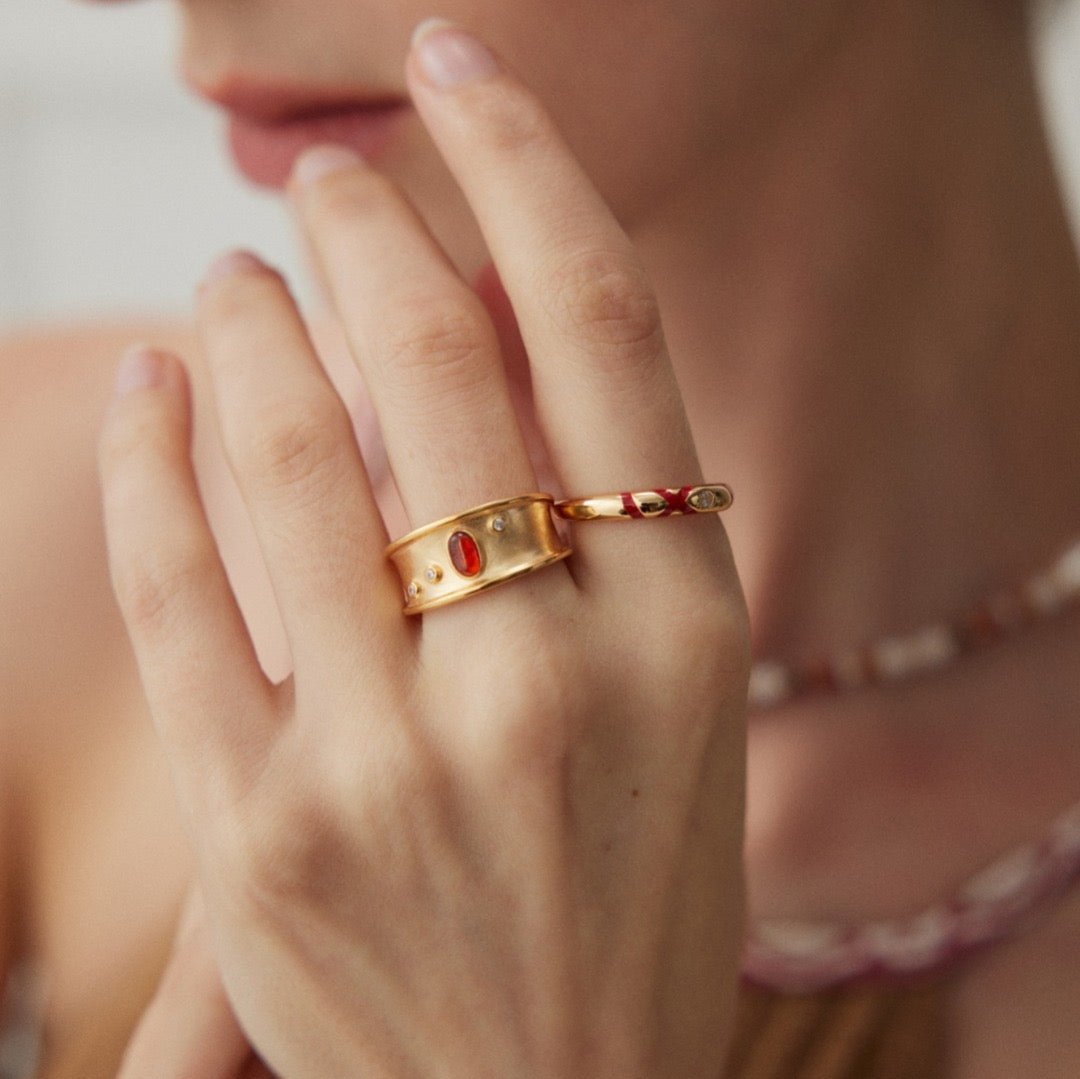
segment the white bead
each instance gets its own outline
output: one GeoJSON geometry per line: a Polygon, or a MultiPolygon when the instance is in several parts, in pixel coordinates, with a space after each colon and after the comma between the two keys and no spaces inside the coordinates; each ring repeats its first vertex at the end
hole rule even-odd
{"type": "Polygon", "coordinates": [[[750,676],[748,694],[748,702],[752,707],[767,708],[778,704],[790,695],[790,675],[788,669],[780,663],[763,661],[753,665],[750,676]]]}
{"type": "Polygon", "coordinates": [[[1053,575],[1046,574],[1033,577],[1025,587],[1024,591],[1031,604],[1039,613],[1050,614],[1060,609],[1062,605],[1062,588],[1053,575]]]}
{"type": "Polygon", "coordinates": [[[1060,582],[1070,594],[1080,593],[1080,543],[1077,543],[1064,554],[1055,568],[1055,574],[1060,582]]]}
{"type": "Polygon", "coordinates": [[[1080,853],[1080,804],[1077,804],[1056,820],[1051,831],[1051,840],[1055,854],[1062,856],[1074,856],[1080,853]]]}
{"type": "Polygon", "coordinates": [[[958,647],[953,633],[947,625],[940,624],[927,628],[913,638],[911,642],[913,655],[918,657],[920,669],[930,670],[944,667],[955,658],[958,652],[958,647]]]}
{"type": "Polygon", "coordinates": [[[1029,886],[1039,865],[1036,849],[1031,846],[1025,846],[986,868],[970,880],[961,893],[961,898],[967,902],[984,904],[1001,902],[1014,898],[1029,886]]]}
{"type": "Polygon", "coordinates": [[[866,926],[859,935],[867,950],[895,970],[918,969],[935,960],[948,942],[955,923],[955,917],[944,907],[936,906],[909,920],[874,923],[866,926]]]}
{"type": "Polygon", "coordinates": [[[824,958],[842,947],[843,931],[837,926],[821,923],[770,920],[754,924],[754,935],[759,943],[792,959],[824,958]]]}
{"type": "Polygon", "coordinates": [[[892,680],[901,678],[908,674],[914,664],[913,653],[910,641],[905,638],[885,638],[874,647],[873,652],[876,667],[883,677],[892,680]]]}

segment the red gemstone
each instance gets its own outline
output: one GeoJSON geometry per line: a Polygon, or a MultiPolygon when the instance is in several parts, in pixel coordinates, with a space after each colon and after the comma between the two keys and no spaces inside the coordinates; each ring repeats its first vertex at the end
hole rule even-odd
{"type": "Polygon", "coordinates": [[[481,555],[477,542],[469,533],[462,531],[456,531],[449,538],[448,545],[449,553],[452,563],[460,575],[467,577],[474,577],[481,571],[481,555]]]}

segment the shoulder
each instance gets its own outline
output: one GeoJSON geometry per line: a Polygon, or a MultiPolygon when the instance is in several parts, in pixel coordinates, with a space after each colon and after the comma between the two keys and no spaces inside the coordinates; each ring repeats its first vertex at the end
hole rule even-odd
{"type": "Polygon", "coordinates": [[[114,369],[121,351],[135,341],[146,341],[184,353],[194,347],[194,332],[176,323],[142,321],[17,331],[0,337],[0,684],[3,688],[3,721],[11,722],[80,687],[100,669],[107,649],[118,647],[123,638],[107,575],[96,466],[96,442],[110,395],[114,369]]]}

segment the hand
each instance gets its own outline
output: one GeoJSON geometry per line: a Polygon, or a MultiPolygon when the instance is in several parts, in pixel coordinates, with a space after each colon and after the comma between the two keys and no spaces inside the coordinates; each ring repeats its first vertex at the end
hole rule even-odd
{"type": "MultiPolygon", "coordinates": [[[[387,537],[343,406],[324,375],[281,277],[250,259],[229,258],[202,288],[199,310],[225,449],[256,529],[289,639],[295,672],[277,687],[263,676],[207,526],[189,461],[189,387],[176,358],[143,356],[128,373],[102,434],[100,460],[113,582],[191,834],[223,984],[247,1038],[280,1077],[715,1076],[721,1069],[734,998],[744,901],[741,861],[748,636],[744,606],[724,532],[715,517],[572,525],[572,558],[416,619],[403,616],[400,580],[383,555],[387,537]]],[[[533,97],[503,69],[481,61],[473,78],[438,87],[422,56],[450,45],[461,69],[472,40],[457,30],[430,30],[408,56],[407,75],[415,106],[472,206],[516,314],[529,357],[537,420],[562,496],[703,481],[650,289],[630,244],[533,97]]],[[[313,156],[302,162],[291,190],[378,413],[398,488],[413,526],[537,486],[487,313],[391,182],[359,163],[313,156]]]]}
{"type": "Polygon", "coordinates": [[[181,1079],[275,1079],[272,1074],[255,1054],[234,1015],[220,978],[201,890],[197,884],[189,890],[165,973],[126,1051],[117,1079],[181,1079]]]}

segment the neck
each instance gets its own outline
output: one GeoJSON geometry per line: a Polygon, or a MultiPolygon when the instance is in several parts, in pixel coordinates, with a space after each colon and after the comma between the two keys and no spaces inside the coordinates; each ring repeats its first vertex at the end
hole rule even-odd
{"type": "Polygon", "coordinates": [[[941,619],[1043,566],[1079,531],[1080,274],[1043,132],[1024,26],[1008,5],[904,4],[844,32],[827,70],[814,71],[775,114],[769,138],[738,143],[652,218],[631,228],[660,290],[668,335],[707,477],[732,482],[737,502],[726,518],[753,618],[756,655],[808,660],[941,619]]]}

